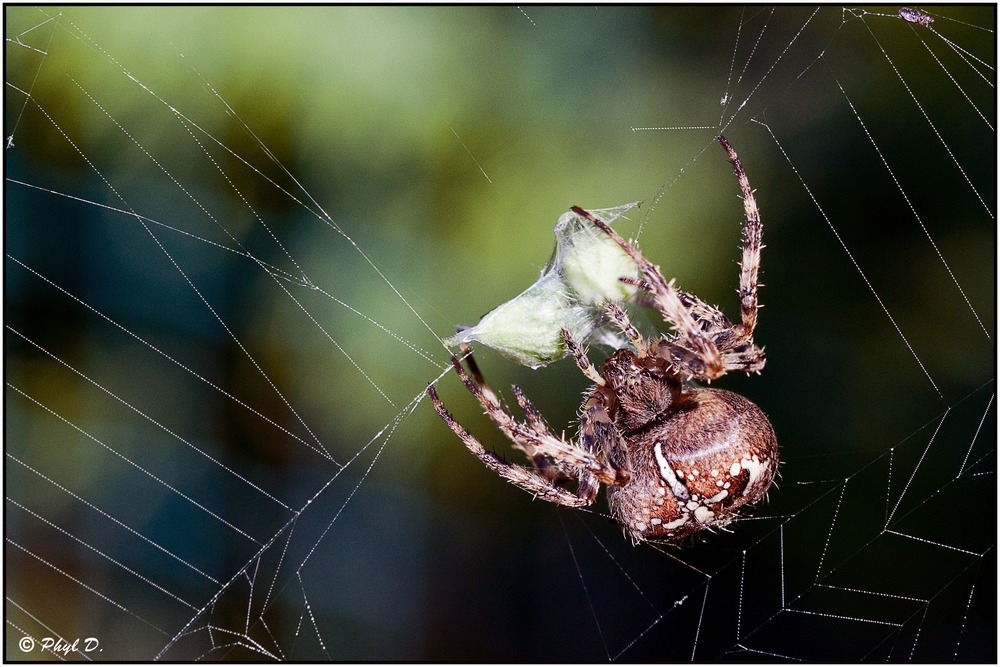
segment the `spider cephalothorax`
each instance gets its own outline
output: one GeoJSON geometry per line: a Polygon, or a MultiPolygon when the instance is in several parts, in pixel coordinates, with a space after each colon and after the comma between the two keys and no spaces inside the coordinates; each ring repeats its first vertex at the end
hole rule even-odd
{"type": "Polygon", "coordinates": [[[746,398],[731,392],[697,386],[694,381],[709,382],[731,371],[760,372],[765,356],[752,337],[756,323],[761,224],[756,202],[739,159],[724,137],[719,137],[738,177],[746,216],[740,277],[741,322],[733,324],[721,311],[676,288],[642,253],[599,218],[581,208],[572,208],[612,238],[638,267],[641,279],[624,278],[639,290],[634,300],[657,308],[675,332],[650,342],[641,336],[618,303],[605,303],[604,314],[630,344],[608,357],[599,372],[567,330],[562,331],[566,348],[582,371],[594,384],[581,407],[579,436],[574,440],[555,436],[517,386],[512,389],[526,419],[520,422],[508,413],[483,378],[470,354],[466,357],[470,374],[454,356],[452,362],[463,382],[500,429],[533,461],[533,469],[509,463],[486,449],[445,410],[432,385],[427,390],[438,413],[475,455],[498,474],[540,498],[576,508],[593,503],[601,483],[607,484],[610,513],[635,540],[676,540],[706,528],[722,527],[736,518],[740,507],[762,500],[772,483],[779,463],[775,434],[764,412],[746,398]],[[577,481],[576,492],[564,488],[566,482],[577,481]]]}

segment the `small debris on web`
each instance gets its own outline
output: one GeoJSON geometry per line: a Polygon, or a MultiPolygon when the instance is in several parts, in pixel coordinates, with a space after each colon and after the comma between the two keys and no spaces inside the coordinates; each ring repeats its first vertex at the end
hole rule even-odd
{"type": "Polygon", "coordinates": [[[905,7],[901,7],[898,12],[899,17],[908,22],[924,26],[929,26],[934,22],[934,18],[922,10],[905,7]]]}
{"type": "MultiPolygon", "coordinates": [[[[575,340],[584,343],[592,338],[605,338],[603,304],[607,302],[623,302],[635,293],[637,287],[622,282],[621,278],[638,279],[638,270],[634,263],[616,243],[584,217],[569,210],[559,218],[554,231],[556,241],[552,256],[536,282],[520,294],[486,314],[477,325],[462,330],[443,342],[450,347],[476,342],[494,349],[513,361],[532,368],[542,367],[568,355],[561,331],[567,329],[575,340]]],[[[589,211],[610,225],[629,210],[638,206],[639,201],[612,208],[589,211]]]]}

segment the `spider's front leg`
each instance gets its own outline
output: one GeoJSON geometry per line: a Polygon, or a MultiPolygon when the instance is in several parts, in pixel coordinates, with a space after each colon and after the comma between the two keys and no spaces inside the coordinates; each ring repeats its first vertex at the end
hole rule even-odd
{"type": "Polygon", "coordinates": [[[758,305],[757,291],[759,286],[758,279],[761,251],[764,246],[762,242],[762,225],[759,211],[754,194],[739,157],[724,136],[720,135],[717,139],[726,151],[738,180],[742,195],[745,219],[743,234],[743,256],[741,262],[739,293],[741,304],[741,320],[740,335],[743,340],[750,340],[757,323],[758,305]]]}
{"type": "Polygon", "coordinates": [[[586,218],[611,238],[630,258],[636,265],[642,274],[644,281],[640,287],[649,292],[655,306],[661,313],[666,321],[677,331],[679,343],[691,352],[699,361],[696,367],[680,367],[686,374],[699,379],[711,380],[719,377],[725,373],[723,361],[713,340],[703,331],[694,315],[684,304],[681,291],[674,286],[674,281],[667,281],[659,269],[643,255],[641,251],[622,237],[602,220],[588,211],[575,206],[570,209],[578,215],[586,218]]]}

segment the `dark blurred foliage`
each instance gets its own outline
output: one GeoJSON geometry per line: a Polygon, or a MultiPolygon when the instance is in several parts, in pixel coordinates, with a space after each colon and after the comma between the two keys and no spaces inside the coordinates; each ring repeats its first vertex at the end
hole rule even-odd
{"type": "MultiPolygon", "coordinates": [[[[892,17],[897,8],[783,7],[69,7],[7,7],[6,12],[5,166],[6,586],[8,592],[6,658],[19,660],[21,636],[100,637],[104,659],[194,659],[254,659],[243,633],[290,659],[514,661],[856,659],[996,661],[995,293],[996,191],[994,6],[923,8],[938,17],[932,28],[965,51],[951,50],[928,29],[892,17]],[[783,478],[756,520],[682,547],[632,547],[603,513],[555,509],[500,481],[469,455],[419,397],[449,366],[438,340],[529,286],[550,254],[554,221],[570,206],[603,207],[644,200],[626,231],[680,285],[734,315],[741,208],[733,175],[714,139],[721,118],[756,190],[766,229],[758,339],[770,359],[762,376],[719,381],[753,399],[770,415],[783,448],[783,478]],[[250,257],[289,277],[277,281],[250,257]]],[[[495,389],[520,384],[557,430],[570,428],[587,383],[569,361],[531,372],[482,349],[478,361],[495,389]]],[[[451,373],[438,384],[445,403],[487,447],[517,457],[451,373]]]]}

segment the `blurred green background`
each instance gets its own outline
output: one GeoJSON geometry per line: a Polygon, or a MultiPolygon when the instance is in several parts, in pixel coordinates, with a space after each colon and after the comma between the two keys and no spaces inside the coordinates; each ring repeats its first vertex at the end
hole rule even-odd
{"type": "MultiPolygon", "coordinates": [[[[987,65],[974,65],[929,32],[869,7],[864,18],[836,7],[503,7],[6,7],[5,190],[6,531],[7,659],[46,658],[16,648],[22,636],[99,637],[105,659],[229,659],[254,659],[249,637],[275,657],[296,659],[518,661],[753,659],[752,649],[807,659],[995,660],[995,323],[996,161],[994,81],[995,7],[939,7],[934,29],[987,65]],[[421,399],[425,386],[447,370],[443,338],[530,285],[551,252],[553,224],[569,206],[604,207],[644,200],[625,230],[680,285],[734,315],[741,208],[732,171],[714,140],[722,120],[756,190],[765,226],[759,341],[770,357],[763,375],[719,382],[759,403],[775,424],[785,463],[781,483],[756,520],[681,548],[632,547],[607,518],[603,499],[587,514],[533,502],[473,459],[421,399]],[[823,597],[837,586],[926,600],[875,610],[866,596],[823,597]],[[835,623],[837,616],[892,619],[891,628],[835,623]],[[795,616],[792,601],[828,616],[795,616]],[[885,525],[925,541],[895,539],[885,525]]],[[[570,361],[531,372],[482,349],[478,360],[495,389],[519,383],[557,430],[571,424],[587,384],[570,361]]],[[[445,404],[487,447],[515,455],[450,373],[438,385],[445,404]]]]}

